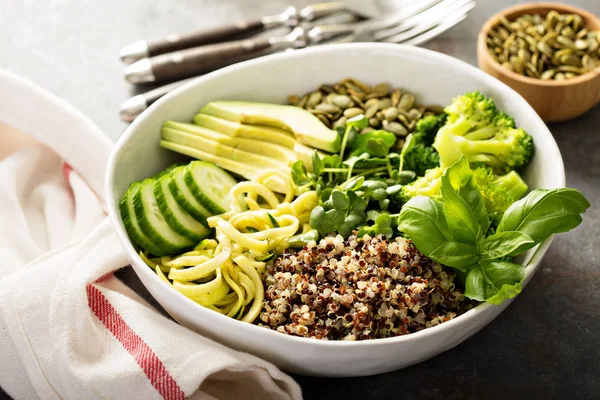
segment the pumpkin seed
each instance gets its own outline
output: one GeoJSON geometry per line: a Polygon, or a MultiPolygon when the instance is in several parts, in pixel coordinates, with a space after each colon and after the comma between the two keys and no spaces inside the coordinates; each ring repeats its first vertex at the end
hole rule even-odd
{"type": "Polygon", "coordinates": [[[352,118],[357,116],[361,114],[363,114],[363,109],[355,107],[353,108],[349,108],[344,111],[343,114],[347,119],[352,118]]]}
{"type": "Polygon", "coordinates": [[[319,91],[315,91],[310,94],[307,101],[306,106],[310,108],[315,108],[321,101],[323,97],[321,92],[319,91]]]}
{"type": "Polygon", "coordinates": [[[540,75],[540,79],[545,80],[547,80],[552,79],[552,78],[556,72],[554,69],[550,69],[545,71],[540,75]]]}
{"type": "Polygon", "coordinates": [[[566,72],[565,74],[565,78],[570,79],[577,77],[578,75],[574,73],[570,72],[566,72]]]}
{"type": "Polygon", "coordinates": [[[386,121],[392,121],[394,120],[398,117],[399,113],[398,109],[395,107],[393,106],[383,110],[383,115],[386,121]]]}
{"type": "Polygon", "coordinates": [[[294,105],[301,108],[306,108],[306,103],[308,99],[308,96],[305,95],[294,105]]]}
{"type": "Polygon", "coordinates": [[[572,66],[579,67],[583,64],[580,58],[573,54],[568,54],[561,57],[560,58],[560,62],[565,65],[568,65],[572,66]]]}
{"type": "MultiPolygon", "coordinates": [[[[390,98],[384,98],[380,100],[379,105],[379,110],[382,110],[388,108],[392,106],[392,102],[390,98]]],[[[414,97],[413,98],[414,100],[414,97]]]]}
{"type": "Polygon", "coordinates": [[[404,110],[408,110],[414,106],[415,101],[415,97],[408,93],[404,93],[399,101],[398,108],[404,110]]]}
{"type": "Polygon", "coordinates": [[[575,48],[578,50],[585,50],[588,46],[588,41],[581,39],[577,39],[574,43],[575,48]]]}
{"type": "Polygon", "coordinates": [[[414,121],[420,119],[422,114],[418,109],[414,108],[413,108],[408,111],[408,116],[411,121],[414,121]]]}
{"type": "Polygon", "coordinates": [[[389,92],[390,88],[388,84],[382,83],[373,87],[372,91],[381,95],[382,96],[387,96],[389,92]]]}
{"type": "Polygon", "coordinates": [[[570,72],[578,74],[581,74],[585,72],[582,68],[567,65],[563,65],[558,67],[558,70],[564,72],[570,72]]]}
{"type": "Polygon", "coordinates": [[[373,131],[374,129],[371,127],[365,127],[367,128],[363,128],[360,132],[360,134],[365,134],[373,131]]]}
{"type": "Polygon", "coordinates": [[[333,104],[334,104],[342,109],[344,109],[348,108],[352,106],[352,102],[351,98],[346,95],[339,95],[334,98],[333,99],[333,104]]]}
{"type": "Polygon", "coordinates": [[[327,94],[335,92],[333,86],[325,84],[324,84],[320,86],[319,90],[327,94]]]}
{"type": "Polygon", "coordinates": [[[331,128],[331,125],[330,121],[325,115],[321,114],[317,114],[317,118],[322,122],[329,128],[331,128]]]}
{"type": "Polygon", "coordinates": [[[328,113],[336,113],[340,111],[340,110],[336,105],[327,103],[321,103],[316,106],[315,109],[321,111],[328,113]]]}
{"type": "Polygon", "coordinates": [[[346,123],[348,118],[347,118],[344,116],[342,116],[333,123],[332,128],[334,129],[340,127],[344,127],[346,123]]]}
{"type": "Polygon", "coordinates": [[[401,91],[398,89],[394,89],[392,92],[391,96],[392,106],[396,107],[398,104],[401,97],[401,91]]]}
{"type": "Polygon", "coordinates": [[[397,122],[393,122],[385,121],[383,123],[383,129],[389,132],[393,133],[398,136],[404,137],[405,136],[409,133],[407,128],[403,125],[397,122]]]}
{"type": "Polygon", "coordinates": [[[572,49],[576,49],[573,41],[567,37],[560,35],[556,38],[556,39],[559,44],[561,44],[566,47],[572,49]]]}
{"type": "Polygon", "coordinates": [[[362,108],[366,107],[365,106],[365,105],[362,101],[361,97],[351,94],[350,97],[356,104],[362,108]]]}
{"type": "Polygon", "coordinates": [[[558,72],[560,73],[556,73],[554,77],[554,80],[561,81],[561,80],[565,80],[566,78],[564,74],[565,73],[558,72]]]}
{"type": "Polygon", "coordinates": [[[381,126],[381,120],[377,118],[373,117],[371,118],[369,118],[368,122],[370,127],[377,128],[381,126]]]}
{"type": "Polygon", "coordinates": [[[378,111],[379,107],[378,103],[376,104],[372,104],[366,108],[365,113],[365,117],[369,119],[373,117],[376,113],[378,111]]]}
{"type": "Polygon", "coordinates": [[[375,117],[381,121],[381,120],[385,119],[384,115],[382,111],[378,111],[375,115],[375,117]]]}

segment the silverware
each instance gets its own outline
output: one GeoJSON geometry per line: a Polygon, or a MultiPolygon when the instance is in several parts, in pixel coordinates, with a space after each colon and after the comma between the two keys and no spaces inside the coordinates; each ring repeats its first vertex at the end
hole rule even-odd
{"type": "Polygon", "coordinates": [[[130,98],[123,103],[120,110],[120,119],[127,122],[132,122],[138,115],[163,96],[196,78],[194,77],[175,82],[162,86],[141,94],[136,95],[130,98]]]}
{"type": "MultiPolygon", "coordinates": [[[[310,29],[297,28],[287,36],[278,38],[281,49],[297,48],[327,43],[341,43],[367,41],[375,41],[419,45],[439,35],[457,24],[466,18],[468,12],[475,6],[475,2],[471,0],[419,0],[396,14],[375,20],[353,24],[317,25],[310,29]]],[[[127,121],[136,117],[143,111],[142,100],[139,95],[126,101],[121,109],[121,118],[127,121]]],[[[162,95],[171,90],[168,85],[155,90],[161,90],[162,95]]],[[[146,69],[143,74],[152,74],[151,69],[146,69]]]]}
{"type": "Polygon", "coordinates": [[[307,6],[298,11],[295,7],[289,7],[280,14],[264,17],[254,20],[242,20],[235,23],[214,28],[181,34],[172,34],[162,39],[151,41],[142,40],[131,43],[123,48],[120,55],[123,62],[129,64],[144,58],[151,57],[188,48],[231,40],[246,34],[252,34],[276,27],[285,26],[296,27],[300,21],[311,21],[337,13],[348,12],[363,18],[373,18],[394,10],[412,0],[374,0],[370,1],[358,0],[348,0],[344,2],[318,3],[307,6]]]}
{"type": "Polygon", "coordinates": [[[404,33],[401,40],[385,40],[387,36],[406,30],[410,33],[423,33],[426,27],[432,28],[444,18],[450,18],[445,13],[449,12],[462,0],[413,0],[405,3],[405,7],[388,16],[366,20],[362,22],[324,25],[316,25],[309,29],[296,28],[290,33],[284,36],[260,37],[195,47],[140,60],[125,68],[125,78],[132,83],[171,81],[208,72],[239,61],[264,54],[267,50],[271,52],[291,49],[295,49],[327,42],[339,36],[347,36],[344,42],[355,41],[379,41],[402,42],[409,39],[404,33]],[[369,33],[375,35],[370,39],[369,33]]]}

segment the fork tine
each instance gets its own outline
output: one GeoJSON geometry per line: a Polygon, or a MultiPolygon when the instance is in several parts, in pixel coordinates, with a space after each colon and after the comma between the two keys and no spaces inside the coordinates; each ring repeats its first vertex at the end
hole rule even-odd
{"type": "Polygon", "coordinates": [[[421,0],[412,2],[407,6],[393,13],[392,15],[374,19],[363,22],[357,23],[356,28],[359,30],[368,30],[377,31],[391,27],[396,25],[407,19],[425,11],[443,0],[421,0]]]}
{"type": "Polygon", "coordinates": [[[438,25],[434,28],[424,33],[404,42],[397,42],[402,44],[417,46],[422,44],[438,36],[448,30],[462,21],[468,16],[466,13],[455,18],[451,18],[438,25]]]}
{"type": "Polygon", "coordinates": [[[476,5],[472,0],[461,0],[453,4],[450,8],[443,9],[441,13],[435,16],[431,15],[416,24],[409,29],[395,35],[376,38],[380,41],[395,42],[395,43],[404,42],[418,35],[422,34],[438,25],[448,18],[452,18],[456,16],[464,14],[470,10],[476,5]]]}
{"type": "Polygon", "coordinates": [[[385,29],[378,29],[374,34],[374,38],[379,41],[391,36],[393,36],[416,26],[424,21],[431,20],[446,15],[449,11],[447,10],[467,0],[444,0],[426,10],[385,29]]]}

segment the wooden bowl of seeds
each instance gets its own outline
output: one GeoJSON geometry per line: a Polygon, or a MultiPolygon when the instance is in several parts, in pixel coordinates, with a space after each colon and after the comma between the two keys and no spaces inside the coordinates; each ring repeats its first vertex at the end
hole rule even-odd
{"type": "Polygon", "coordinates": [[[524,97],[544,120],[550,122],[565,121],[581,115],[595,106],[600,102],[600,19],[591,13],[579,8],[559,3],[529,3],[508,8],[492,17],[483,25],[478,38],[478,64],[481,69],[510,86],[524,97]]]}

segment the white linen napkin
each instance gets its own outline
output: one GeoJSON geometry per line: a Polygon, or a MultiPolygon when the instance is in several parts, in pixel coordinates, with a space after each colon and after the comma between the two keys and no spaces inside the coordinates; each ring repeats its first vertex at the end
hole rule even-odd
{"type": "Polygon", "coordinates": [[[104,212],[99,183],[103,181],[104,164],[111,144],[103,138],[88,137],[88,149],[72,147],[71,135],[82,134],[73,130],[36,132],[37,139],[49,144],[53,149],[21,134],[1,122],[7,114],[5,109],[0,111],[0,291],[0,386],[15,399],[219,399],[302,399],[300,388],[293,380],[271,364],[254,356],[230,349],[197,334],[164,317],[114,276],[114,271],[128,264],[128,260],[104,212]],[[95,157],[84,157],[86,153],[95,152],[95,157]]]}

